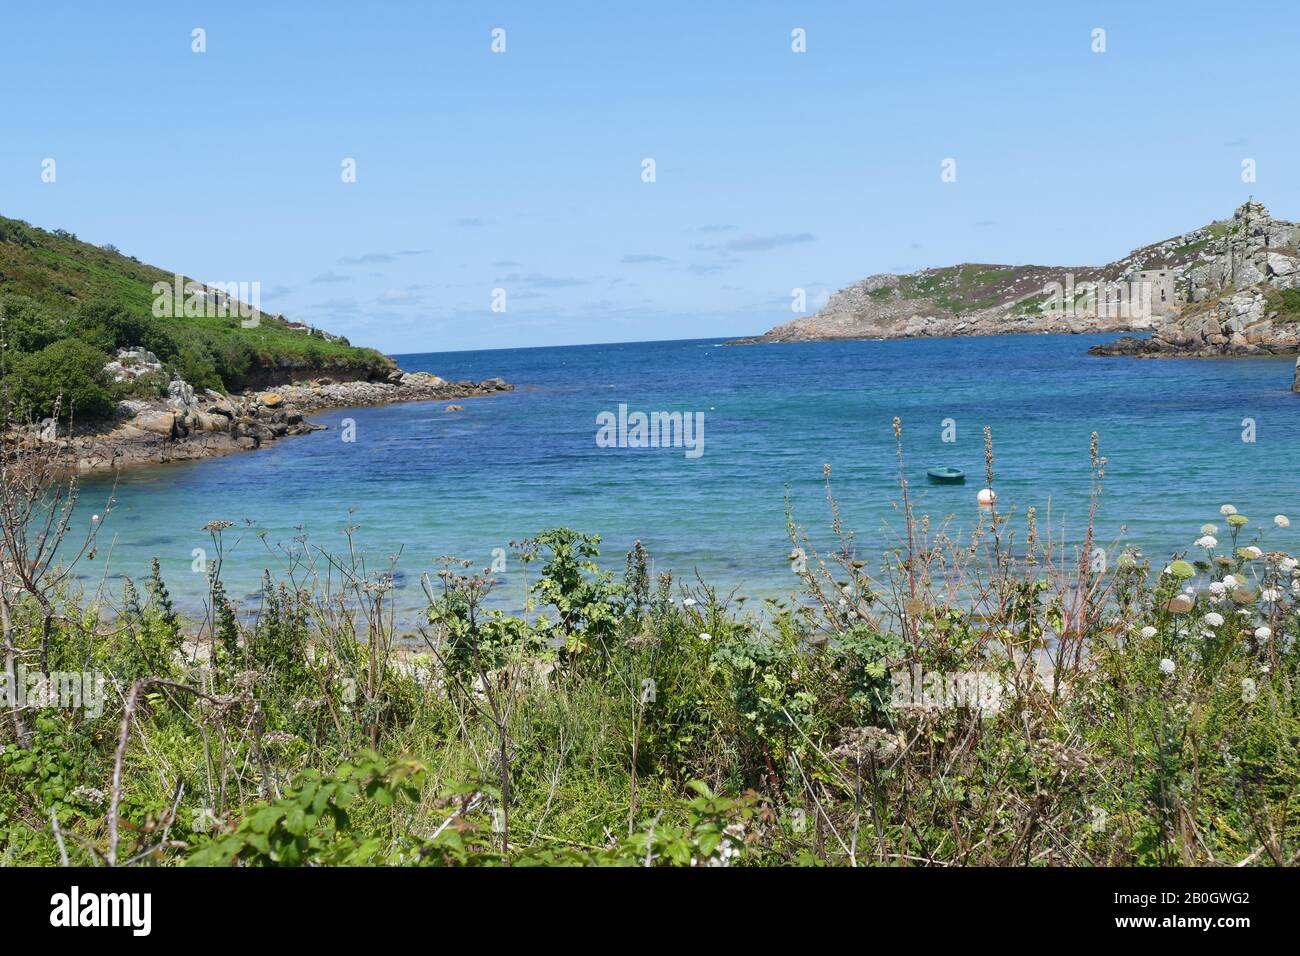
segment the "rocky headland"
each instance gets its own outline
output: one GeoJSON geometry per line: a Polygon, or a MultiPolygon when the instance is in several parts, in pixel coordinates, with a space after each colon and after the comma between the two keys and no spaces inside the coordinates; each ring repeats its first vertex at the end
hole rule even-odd
{"type": "MultiPolygon", "coordinates": [[[[734,340],[732,344],[1041,333],[1147,333],[1143,337],[1129,336],[1090,349],[1091,354],[1151,357],[1202,357],[1288,355],[1300,353],[1300,224],[1273,218],[1261,203],[1250,201],[1237,208],[1232,217],[1138,249],[1102,267],[966,264],[901,275],[875,274],[835,293],[819,311],[778,326],[759,336],[734,340]]],[[[1300,363],[1292,387],[1300,392],[1300,363]]]]}
{"type": "MultiPolygon", "coordinates": [[[[179,378],[173,378],[163,399],[120,401],[114,420],[74,428],[70,436],[48,419],[31,428],[30,441],[56,443],[59,453],[80,473],[144,465],[196,460],[260,448],[288,436],[307,434],[325,428],[307,418],[311,413],[331,409],[462,399],[511,391],[515,386],[497,377],[481,381],[448,381],[427,372],[405,372],[395,367],[382,378],[340,381],[328,376],[230,396],[211,390],[197,391],[179,378]]],[[[120,379],[158,372],[157,359],[142,349],[123,350],[107,370],[120,379]]],[[[455,404],[446,406],[449,411],[462,410],[455,404]]]]}

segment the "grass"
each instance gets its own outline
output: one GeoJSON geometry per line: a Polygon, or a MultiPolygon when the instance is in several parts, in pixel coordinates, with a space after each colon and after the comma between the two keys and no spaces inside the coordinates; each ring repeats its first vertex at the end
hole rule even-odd
{"type": "Polygon", "coordinates": [[[1207,238],[1187,243],[1173,249],[1170,255],[1176,259],[1189,258],[1193,256],[1210,245],[1211,238],[1207,238]]]}
{"type": "Polygon", "coordinates": [[[1267,309],[1277,311],[1276,321],[1283,322],[1293,322],[1300,321],[1300,289],[1272,289],[1267,294],[1267,309]]]}
{"type": "MultiPolygon", "coordinates": [[[[556,528],[518,545],[512,570],[530,597],[522,615],[497,611],[491,575],[450,559],[423,576],[429,622],[403,644],[393,625],[391,568],[327,553],[306,535],[279,549],[263,547],[254,528],[211,522],[208,612],[187,624],[174,611],[162,577],[77,594],[62,588],[48,609],[21,587],[4,587],[12,662],[105,676],[109,690],[100,716],[75,707],[7,708],[0,726],[0,858],[5,864],[292,865],[1174,865],[1293,864],[1300,860],[1300,742],[1297,571],[1285,528],[1209,509],[1222,530],[1168,564],[1094,541],[1087,521],[1080,550],[1057,545],[1035,515],[989,512],[962,539],[911,509],[906,483],[900,485],[902,528],[884,551],[871,553],[841,523],[827,469],[831,548],[819,552],[790,508],[791,563],[801,593],[750,612],[703,583],[650,574],[650,556],[637,544],[620,575],[599,569],[599,538],[556,528]],[[240,618],[221,587],[222,567],[239,559],[268,567],[256,613],[240,618]],[[1000,699],[971,697],[970,687],[1000,689],[1000,699]]],[[[1098,506],[1106,467],[1093,441],[1090,472],[1098,506]]]]}

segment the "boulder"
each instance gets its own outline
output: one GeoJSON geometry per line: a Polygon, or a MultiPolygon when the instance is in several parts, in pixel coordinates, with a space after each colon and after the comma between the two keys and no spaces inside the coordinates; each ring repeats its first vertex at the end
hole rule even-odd
{"type": "Polygon", "coordinates": [[[405,387],[418,387],[420,388],[441,386],[446,384],[445,380],[437,376],[427,372],[415,372],[411,373],[404,373],[400,379],[400,384],[405,387]]]}
{"type": "Polygon", "coordinates": [[[189,418],[190,425],[195,431],[210,432],[216,433],[227,431],[231,428],[231,418],[220,413],[204,412],[192,412],[189,418]]]}
{"type": "Polygon", "coordinates": [[[1270,252],[1267,256],[1267,269],[1271,276],[1288,276],[1300,270],[1300,261],[1292,257],[1270,252]]]}
{"type": "Polygon", "coordinates": [[[1239,286],[1248,286],[1255,285],[1264,281],[1265,276],[1253,261],[1246,261],[1237,272],[1235,284],[1239,286]]]}
{"type": "Polygon", "coordinates": [[[137,415],[132,423],[135,427],[147,432],[170,439],[176,436],[177,432],[176,414],[169,411],[151,411],[143,412],[137,415]]]}
{"type": "Polygon", "coordinates": [[[168,384],[168,403],[178,410],[184,410],[197,405],[194,388],[182,379],[175,376],[168,384]]]}
{"type": "Polygon", "coordinates": [[[155,354],[142,348],[122,348],[117,351],[116,359],[106,364],[104,371],[116,382],[130,381],[143,375],[162,371],[162,366],[155,354]]]}
{"type": "Polygon", "coordinates": [[[444,408],[444,412],[457,412],[463,410],[463,406],[456,404],[450,404],[444,408]]]}
{"type": "Polygon", "coordinates": [[[259,400],[262,405],[268,408],[277,408],[284,404],[284,399],[281,394],[273,392],[266,392],[259,395],[259,400]]]}

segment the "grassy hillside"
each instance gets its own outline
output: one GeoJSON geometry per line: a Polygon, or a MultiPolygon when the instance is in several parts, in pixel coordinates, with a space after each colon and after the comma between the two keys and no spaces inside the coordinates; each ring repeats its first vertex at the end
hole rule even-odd
{"type": "Polygon", "coordinates": [[[163,389],[173,372],[197,387],[231,391],[324,374],[353,378],[378,376],[391,367],[391,362],[375,350],[352,347],[346,340],[291,326],[282,316],[262,314],[255,328],[243,328],[239,316],[155,317],[153,284],[174,282],[175,274],[143,263],[112,248],[86,244],[64,230],[47,231],[17,220],[0,217],[0,321],[4,321],[0,365],[14,401],[27,413],[49,415],[58,393],[77,404],[79,419],[107,415],[117,398],[163,389]],[[164,374],[125,388],[110,382],[99,371],[118,349],[139,346],[154,352],[164,364],[164,374]]]}

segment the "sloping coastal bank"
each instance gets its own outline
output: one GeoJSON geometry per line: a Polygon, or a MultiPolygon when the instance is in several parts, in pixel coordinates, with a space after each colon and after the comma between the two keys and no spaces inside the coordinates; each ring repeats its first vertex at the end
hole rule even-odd
{"type": "Polygon", "coordinates": [[[306,416],[323,409],[471,398],[513,389],[504,380],[447,381],[429,372],[405,372],[389,357],[373,349],[353,346],[345,337],[261,309],[260,282],[202,282],[146,264],[111,245],[93,245],[62,229],[46,230],[19,220],[0,217],[0,425],[19,448],[35,443],[54,453],[64,468],[83,472],[206,458],[262,447],[283,437],[319,430],[306,416]]]}

